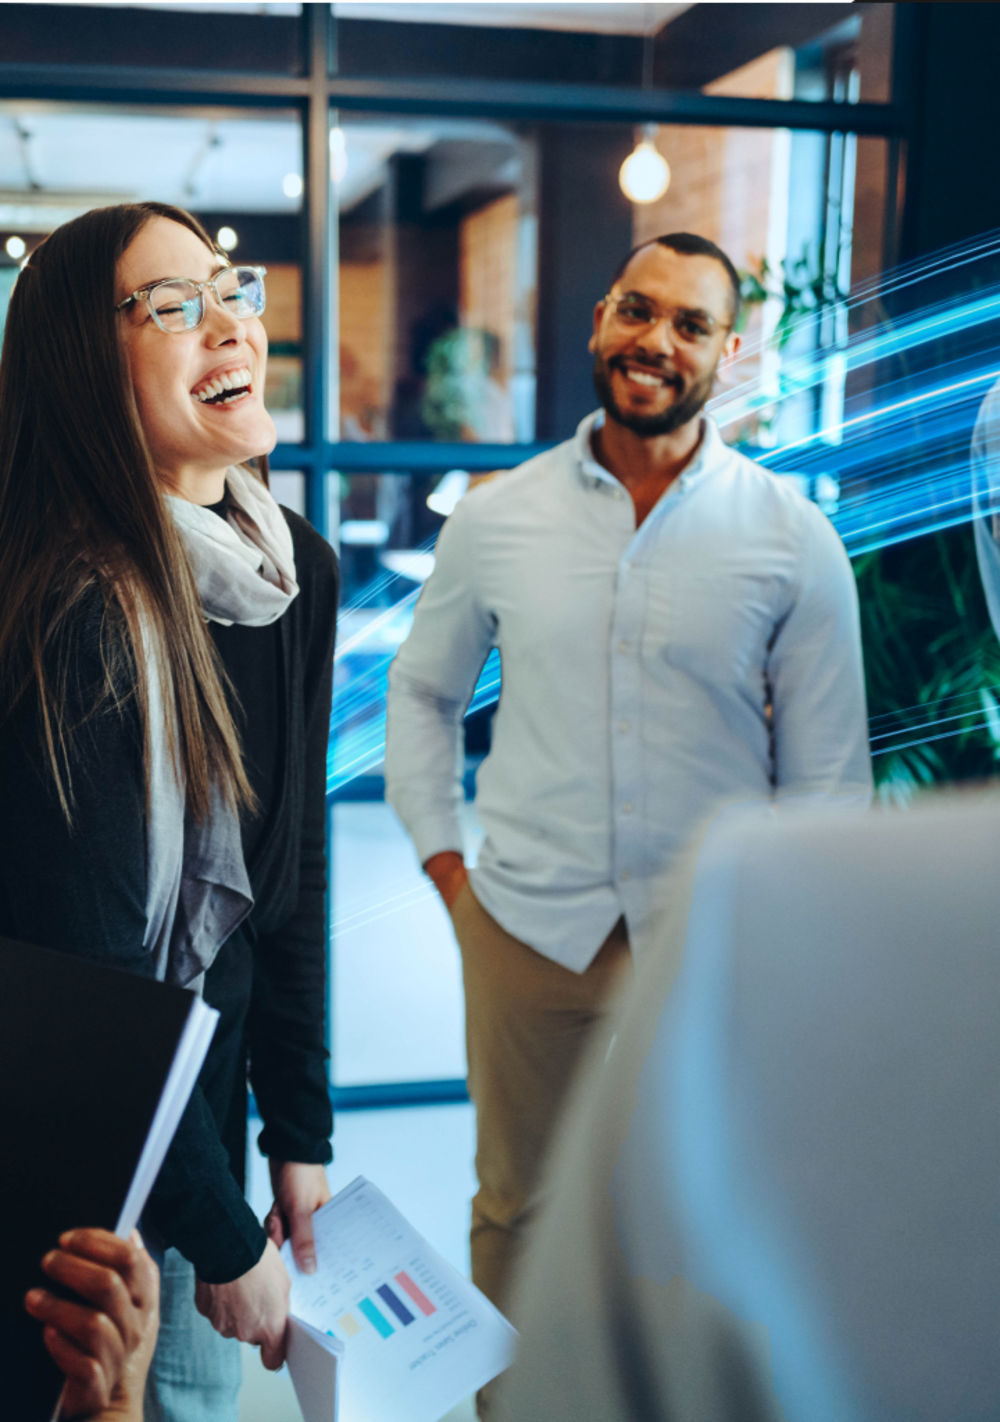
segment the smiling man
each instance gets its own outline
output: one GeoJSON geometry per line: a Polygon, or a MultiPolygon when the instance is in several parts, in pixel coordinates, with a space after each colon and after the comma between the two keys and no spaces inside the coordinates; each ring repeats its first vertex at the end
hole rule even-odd
{"type": "Polygon", "coordinates": [[[542,1158],[578,1059],[650,928],[657,885],[698,823],[727,803],[778,796],[866,799],[871,785],[856,589],[849,562],[833,526],[795,488],[725,446],[704,409],[720,367],[738,351],[739,280],[726,254],[703,237],[674,233],[639,247],[625,261],[593,313],[594,381],[603,410],[586,417],[571,440],[467,495],[441,532],[434,569],[390,676],[386,789],[453,918],[464,961],[470,1091],[477,1107],[479,1191],[473,1205],[472,1277],[495,1302],[504,1305],[509,1268],[537,1185],[542,1158]],[[503,685],[490,754],[478,774],[477,810],[486,835],[476,868],[467,875],[461,852],[457,763],[464,712],[491,647],[501,649],[503,685]]]}

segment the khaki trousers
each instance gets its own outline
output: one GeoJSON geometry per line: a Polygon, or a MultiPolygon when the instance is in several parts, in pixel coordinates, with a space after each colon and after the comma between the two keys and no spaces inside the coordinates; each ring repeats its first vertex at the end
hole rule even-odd
{"type": "Polygon", "coordinates": [[[585,972],[580,975],[556,963],[509,935],[482,907],[467,883],[452,906],[452,918],[462,957],[466,1005],[466,1031],[469,1092],[477,1110],[477,1172],[479,1188],[472,1205],[471,1250],[473,1281],[500,1310],[505,1309],[509,1278],[538,1188],[544,1157],[581,1056],[605,1017],[632,964],[625,923],[620,919],[585,972]]]}

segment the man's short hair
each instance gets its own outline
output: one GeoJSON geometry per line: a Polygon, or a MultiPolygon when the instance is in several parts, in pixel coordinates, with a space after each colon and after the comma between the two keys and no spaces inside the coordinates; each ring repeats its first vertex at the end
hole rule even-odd
{"type": "Polygon", "coordinates": [[[699,255],[708,257],[720,263],[725,270],[731,285],[733,302],[732,325],[736,325],[739,319],[742,302],[740,277],[728,255],[712,241],[699,235],[681,232],[662,235],[644,242],[633,248],[622,261],[612,277],[611,287],[619,280],[637,253],[654,244],[668,248],[682,255],[699,255]]]}

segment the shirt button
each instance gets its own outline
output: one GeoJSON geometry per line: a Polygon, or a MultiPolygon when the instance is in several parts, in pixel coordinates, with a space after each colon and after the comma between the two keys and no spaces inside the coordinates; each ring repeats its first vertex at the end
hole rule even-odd
{"type": "Polygon", "coordinates": [[[631,726],[630,722],[627,720],[621,720],[618,724],[618,730],[622,733],[626,733],[630,730],[631,726]]]}
{"type": "Polygon", "coordinates": [[[629,802],[624,802],[621,807],[621,813],[624,815],[630,815],[633,811],[633,805],[629,802]]]}
{"type": "Polygon", "coordinates": [[[626,882],[630,880],[631,876],[630,871],[626,870],[621,871],[619,878],[621,882],[626,882]]]}
{"type": "Polygon", "coordinates": [[[617,650],[621,653],[625,653],[629,651],[629,647],[630,645],[628,641],[623,639],[619,641],[617,650]]]}

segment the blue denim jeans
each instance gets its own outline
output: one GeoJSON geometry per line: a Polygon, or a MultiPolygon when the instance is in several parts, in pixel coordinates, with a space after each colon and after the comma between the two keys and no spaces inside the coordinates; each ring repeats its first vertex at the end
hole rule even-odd
{"type": "Polygon", "coordinates": [[[238,1422],[242,1366],[240,1344],[236,1339],[224,1339],[196,1309],[194,1300],[195,1280],[193,1266],[174,1249],[167,1249],[161,1269],[161,1329],[144,1396],[144,1422],[238,1422]]]}

